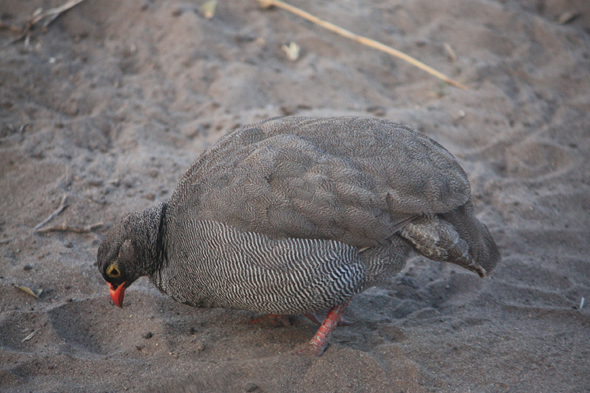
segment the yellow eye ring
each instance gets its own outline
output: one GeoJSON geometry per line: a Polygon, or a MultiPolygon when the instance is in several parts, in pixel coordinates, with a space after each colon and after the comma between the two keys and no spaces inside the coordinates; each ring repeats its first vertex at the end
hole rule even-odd
{"type": "Polygon", "coordinates": [[[121,272],[119,268],[118,268],[116,264],[112,264],[107,268],[106,273],[109,277],[116,278],[120,277],[121,276],[121,272]]]}

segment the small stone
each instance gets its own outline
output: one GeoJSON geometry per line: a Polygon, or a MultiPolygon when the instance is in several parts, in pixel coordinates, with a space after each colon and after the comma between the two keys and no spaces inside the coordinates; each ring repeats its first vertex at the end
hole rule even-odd
{"type": "Polygon", "coordinates": [[[153,334],[150,332],[148,332],[142,336],[145,339],[149,339],[153,337],[153,334]]]}
{"type": "Polygon", "coordinates": [[[258,389],[258,385],[257,385],[253,383],[248,383],[247,385],[246,383],[245,390],[247,392],[253,392],[258,389]]]}
{"type": "Polygon", "coordinates": [[[196,334],[197,330],[195,327],[191,327],[190,330],[190,334],[192,335],[196,334]]]}
{"type": "Polygon", "coordinates": [[[414,280],[409,277],[404,276],[401,280],[403,284],[415,289],[419,288],[419,287],[414,281],[414,280]]]}
{"type": "Polygon", "coordinates": [[[367,108],[367,112],[369,112],[376,116],[383,117],[381,116],[385,116],[386,112],[384,107],[378,106],[371,106],[367,108]]]}
{"type": "Polygon", "coordinates": [[[145,195],[145,198],[151,201],[154,201],[156,196],[155,195],[154,193],[149,193],[145,195]]]}
{"type": "Polygon", "coordinates": [[[93,179],[88,181],[88,185],[94,187],[99,187],[103,185],[103,181],[101,180],[93,179]]]}
{"type": "Polygon", "coordinates": [[[24,271],[28,271],[33,269],[33,266],[29,264],[28,264],[24,266],[23,269],[24,271]]]}
{"type": "Polygon", "coordinates": [[[297,112],[297,107],[291,106],[281,106],[280,109],[282,115],[284,116],[288,116],[292,115],[297,112]]]}

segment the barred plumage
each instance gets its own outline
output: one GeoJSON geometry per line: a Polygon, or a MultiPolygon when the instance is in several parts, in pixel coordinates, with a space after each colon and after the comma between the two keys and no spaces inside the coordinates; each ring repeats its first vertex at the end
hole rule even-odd
{"type": "Polygon", "coordinates": [[[258,233],[240,231],[224,224],[212,221],[187,221],[186,229],[168,249],[170,259],[184,261],[173,269],[162,269],[161,274],[152,276],[155,285],[175,300],[194,306],[242,309],[274,314],[298,314],[316,312],[332,307],[351,297],[360,290],[365,268],[357,249],[331,240],[309,239],[274,239],[258,233]]]}
{"type": "Polygon", "coordinates": [[[307,314],[326,309],[333,309],[313,342],[314,351],[321,355],[331,331],[352,297],[369,286],[378,284],[401,270],[412,248],[432,259],[455,263],[483,276],[489,274],[501,258],[488,229],[474,215],[467,177],[452,155],[436,142],[404,126],[383,120],[346,117],[319,119],[292,117],[268,120],[230,132],[202,155],[185,174],[168,202],[129,216],[107,234],[97,253],[99,269],[109,284],[114,302],[121,305],[125,288],[141,275],[148,275],[156,286],[175,300],[194,306],[242,309],[274,314],[307,314]]]}

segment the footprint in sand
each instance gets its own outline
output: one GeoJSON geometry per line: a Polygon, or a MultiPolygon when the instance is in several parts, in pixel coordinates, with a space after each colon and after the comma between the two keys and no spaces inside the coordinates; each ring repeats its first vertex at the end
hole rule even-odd
{"type": "Polygon", "coordinates": [[[541,179],[550,176],[554,176],[562,174],[571,169],[575,164],[575,158],[568,149],[553,142],[543,140],[539,138],[535,140],[525,140],[510,147],[506,155],[506,171],[509,176],[520,178],[534,178],[541,179]]]}

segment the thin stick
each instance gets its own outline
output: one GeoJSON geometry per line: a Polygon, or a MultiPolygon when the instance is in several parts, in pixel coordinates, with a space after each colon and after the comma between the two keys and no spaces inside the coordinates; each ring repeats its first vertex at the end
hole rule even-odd
{"type": "Polygon", "coordinates": [[[468,89],[465,85],[453,80],[423,63],[400,51],[372,39],[358,35],[335,25],[329,22],[322,20],[307,12],[283,2],[279,0],[257,0],[260,5],[264,8],[275,6],[286,10],[338,34],[365,45],[380,50],[393,56],[401,59],[421,69],[451,85],[463,89],[468,89]]]}
{"type": "Polygon", "coordinates": [[[64,12],[72,8],[85,0],[71,0],[61,6],[50,9],[42,14],[42,15],[39,19],[46,17],[51,17],[44,23],[44,27],[47,27],[51,23],[64,12]]]}
{"type": "Polygon", "coordinates": [[[68,226],[65,222],[60,225],[44,228],[36,231],[39,233],[57,232],[67,232],[84,233],[88,233],[93,231],[93,230],[103,226],[105,224],[102,222],[100,222],[83,227],[74,227],[68,226]]]}
{"type": "Polygon", "coordinates": [[[43,12],[39,9],[40,12],[35,12],[32,17],[27,24],[28,30],[34,25],[46,17],[51,17],[45,22],[44,27],[46,27],[56,19],[60,15],[71,8],[85,0],[70,0],[62,5],[48,10],[43,12]]]}
{"type": "Polygon", "coordinates": [[[15,33],[22,33],[22,29],[15,26],[10,25],[2,22],[0,22],[0,29],[4,29],[9,30],[15,33]]]}
{"type": "Polygon", "coordinates": [[[66,202],[67,196],[67,194],[64,194],[61,201],[60,206],[48,217],[34,228],[35,231],[40,232],[39,229],[40,228],[55,217],[60,214],[63,210],[69,206],[66,202]]]}
{"type": "Polygon", "coordinates": [[[20,36],[12,40],[6,45],[2,46],[4,47],[9,46],[23,39],[28,40],[30,36],[29,33],[35,25],[45,18],[48,18],[43,25],[43,27],[47,27],[62,14],[85,0],[69,0],[69,1],[60,6],[48,10],[44,12],[40,8],[35,11],[23,28],[16,27],[3,23],[0,24],[0,28],[10,30],[21,34],[20,36]]]}
{"type": "Polygon", "coordinates": [[[21,342],[22,343],[23,343],[33,338],[40,329],[37,329],[35,330],[24,338],[21,342]]]}

